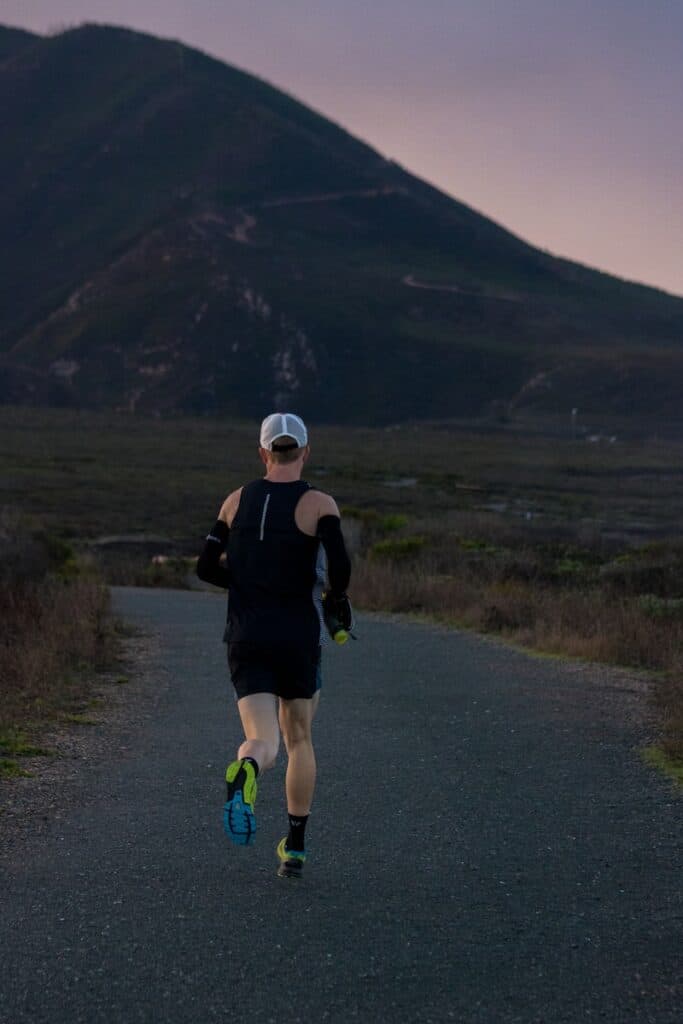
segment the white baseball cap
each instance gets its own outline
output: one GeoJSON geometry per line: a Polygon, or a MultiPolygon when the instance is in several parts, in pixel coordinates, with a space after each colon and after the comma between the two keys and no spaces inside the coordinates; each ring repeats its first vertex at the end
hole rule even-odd
{"type": "Polygon", "coordinates": [[[291,438],[297,443],[293,445],[279,445],[277,450],[285,450],[305,447],[308,443],[308,436],[306,427],[302,419],[293,413],[273,413],[265,418],[261,424],[260,437],[260,447],[272,452],[274,444],[278,439],[286,437],[291,438]]]}

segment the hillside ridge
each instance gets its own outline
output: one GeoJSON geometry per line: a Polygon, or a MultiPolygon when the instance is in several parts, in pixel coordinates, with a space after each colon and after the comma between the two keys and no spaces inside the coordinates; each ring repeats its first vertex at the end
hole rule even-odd
{"type": "Polygon", "coordinates": [[[57,35],[25,38],[0,29],[0,49],[14,49],[0,64],[0,117],[6,126],[8,158],[0,169],[0,211],[7,239],[0,249],[0,402],[108,407],[168,415],[183,413],[257,415],[265,406],[294,404],[307,415],[340,422],[390,422],[408,417],[512,415],[521,407],[564,414],[573,407],[680,419],[683,352],[683,299],[550,255],[418,178],[342,128],[266,82],[179,43],[117,27],[87,24],[57,35]]]}

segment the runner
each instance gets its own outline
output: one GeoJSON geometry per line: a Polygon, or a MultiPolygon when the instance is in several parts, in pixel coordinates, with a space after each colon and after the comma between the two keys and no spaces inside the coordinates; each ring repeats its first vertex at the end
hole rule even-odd
{"type": "Polygon", "coordinates": [[[286,792],[290,832],[277,844],[280,877],[300,877],[306,857],[305,832],[315,787],[316,765],[311,732],[321,684],[321,644],[325,641],[324,615],[335,617],[344,629],[351,629],[351,609],[346,593],[350,577],[350,562],[342,536],[339,511],[334,499],[300,479],[310,452],[306,427],[298,415],[273,413],[261,425],[259,453],[266,476],[232,492],[223,503],[218,520],[208,536],[196,569],[200,579],[229,590],[227,625],[224,637],[228,647],[228,662],[245,738],[226,771],[227,799],[224,810],[224,829],[235,844],[249,845],[257,829],[254,811],[258,776],[275,763],[281,733],[287,750],[286,792]],[[227,549],[227,565],[219,560],[227,549]]]}

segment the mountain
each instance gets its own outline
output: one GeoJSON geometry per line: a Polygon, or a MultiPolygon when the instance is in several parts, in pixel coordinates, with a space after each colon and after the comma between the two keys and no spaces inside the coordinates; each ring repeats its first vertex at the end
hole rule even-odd
{"type": "Polygon", "coordinates": [[[519,408],[565,413],[573,407],[630,415],[680,418],[683,359],[683,300],[647,287],[630,284],[539,251],[466,206],[424,183],[317,113],[261,80],[184,46],[120,28],[88,25],[47,38],[0,29],[0,119],[5,157],[0,164],[0,402],[127,408],[165,415],[184,412],[260,416],[265,408],[289,406],[320,420],[379,423],[411,418],[512,414],[519,408]]]}
{"type": "Polygon", "coordinates": [[[38,41],[40,37],[30,32],[21,29],[2,26],[0,24],[0,61],[19,53],[22,49],[38,41]]]}

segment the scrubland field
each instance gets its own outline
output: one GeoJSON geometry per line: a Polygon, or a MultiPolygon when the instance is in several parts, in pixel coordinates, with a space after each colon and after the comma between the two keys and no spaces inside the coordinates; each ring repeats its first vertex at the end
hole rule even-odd
{"type": "MultiPolygon", "coordinates": [[[[453,422],[374,429],[311,427],[312,453],[307,475],[311,482],[333,493],[340,504],[355,562],[352,597],[361,608],[419,613],[496,634],[543,651],[605,661],[651,671],[662,728],[660,748],[669,756],[683,756],[683,441],[656,435],[635,437],[629,422],[575,423],[558,421],[479,425],[453,422]]],[[[94,587],[97,572],[110,582],[187,585],[196,554],[227,492],[259,474],[257,424],[203,419],[166,420],[55,410],[0,408],[0,505],[16,536],[41,536],[51,550],[61,551],[61,597],[78,594],[77,587],[94,587]]],[[[20,715],[16,710],[0,724],[6,731],[20,715]]],[[[92,609],[92,600],[82,594],[76,599],[92,609]]],[[[6,663],[13,644],[0,648],[6,663]]]]}

